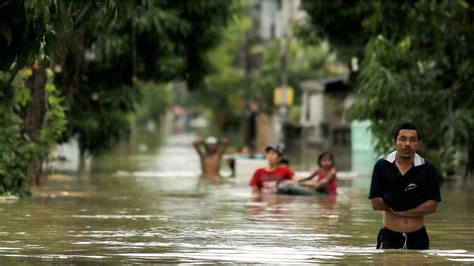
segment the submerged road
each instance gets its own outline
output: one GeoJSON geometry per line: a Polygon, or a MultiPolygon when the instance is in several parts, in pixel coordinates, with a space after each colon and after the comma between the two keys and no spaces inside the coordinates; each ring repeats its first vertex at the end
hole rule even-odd
{"type": "Polygon", "coordinates": [[[185,134],[167,137],[158,146],[149,145],[128,154],[116,151],[94,160],[89,173],[82,177],[58,173],[38,188],[31,199],[0,202],[0,264],[45,264],[93,263],[269,263],[273,264],[316,263],[352,264],[357,263],[379,264],[384,263],[408,264],[429,263],[474,263],[474,231],[471,224],[474,219],[472,184],[446,184],[442,187],[443,199],[437,213],[426,218],[432,249],[428,251],[379,251],[374,249],[376,234],[381,224],[382,214],[372,210],[367,197],[367,188],[341,187],[339,196],[322,198],[286,196],[272,196],[258,201],[252,200],[246,178],[231,179],[220,185],[211,184],[199,179],[199,161],[190,144],[194,136],[185,134]]]}

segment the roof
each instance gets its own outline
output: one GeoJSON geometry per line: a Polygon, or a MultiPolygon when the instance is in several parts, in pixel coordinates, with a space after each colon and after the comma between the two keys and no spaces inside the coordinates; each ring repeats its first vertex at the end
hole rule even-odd
{"type": "Polygon", "coordinates": [[[349,77],[349,73],[348,72],[343,74],[322,79],[314,80],[307,80],[300,83],[300,85],[301,89],[305,91],[321,91],[332,90],[330,91],[337,90],[350,90],[351,86],[347,84],[347,81],[349,77]]]}

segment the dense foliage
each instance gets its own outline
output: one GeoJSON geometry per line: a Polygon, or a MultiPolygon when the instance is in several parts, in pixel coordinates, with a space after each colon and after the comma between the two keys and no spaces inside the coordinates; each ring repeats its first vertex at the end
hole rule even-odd
{"type": "MultiPolygon", "coordinates": [[[[66,122],[64,108],[61,104],[61,99],[58,95],[58,91],[52,82],[52,71],[46,71],[47,80],[45,87],[48,112],[42,125],[39,136],[35,138],[28,133],[24,121],[25,111],[27,107],[33,100],[31,96],[31,89],[26,86],[28,80],[32,78],[33,74],[32,68],[25,68],[13,76],[7,72],[0,72],[0,81],[4,86],[6,80],[11,80],[10,86],[14,89],[10,103],[4,102],[0,109],[0,154],[1,158],[0,163],[0,194],[29,195],[29,186],[27,177],[29,168],[34,163],[42,160],[54,146],[61,133],[63,132],[66,122]]],[[[4,91],[0,91],[0,97],[5,95],[4,91]]]]}
{"type": "MultiPolygon", "coordinates": [[[[104,31],[104,23],[85,23],[81,28],[67,27],[61,28],[59,42],[65,45],[58,50],[56,63],[65,71],[57,77],[57,84],[63,91],[69,106],[68,117],[71,122],[65,138],[77,135],[82,153],[94,154],[108,148],[123,136],[129,135],[129,125],[126,114],[133,111],[140,98],[140,89],[138,80],[152,81],[157,83],[168,82],[175,80],[186,80],[190,89],[198,87],[208,70],[204,53],[217,43],[220,31],[225,25],[231,10],[229,6],[220,1],[191,2],[187,1],[145,1],[141,3],[132,3],[123,7],[118,6],[118,12],[125,12],[129,15],[111,22],[104,31]]],[[[91,13],[92,17],[91,21],[101,21],[101,17],[91,13]]],[[[60,25],[69,25],[65,22],[60,25]]]]}
{"type": "MultiPolygon", "coordinates": [[[[191,89],[199,87],[208,71],[206,52],[219,41],[220,32],[226,25],[232,14],[232,6],[222,1],[122,1],[114,0],[92,1],[79,1],[27,0],[17,1],[7,0],[0,4],[0,79],[2,90],[0,94],[1,136],[5,141],[0,151],[5,160],[0,163],[0,181],[3,185],[2,193],[24,194],[28,191],[25,183],[29,174],[31,184],[38,184],[37,176],[40,172],[44,157],[58,139],[68,121],[66,130],[61,137],[63,141],[73,138],[78,140],[82,155],[89,153],[94,154],[108,148],[129,132],[129,116],[141,98],[140,90],[141,80],[152,81],[158,84],[178,80],[185,80],[191,89]],[[22,73],[24,67],[33,71],[32,77],[26,80],[22,73]]],[[[168,99],[157,103],[168,104],[168,99]]],[[[154,109],[163,111],[164,107],[154,109]]]]}
{"type": "Polygon", "coordinates": [[[367,42],[370,37],[370,33],[365,30],[371,18],[370,16],[374,11],[374,6],[373,2],[360,0],[354,1],[335,0],[331,1],[317,1],[307,0],[302,2],[302,7],[308,14],[308,22],[299,26],[296,32],[298,37],[306,42],[314,44],[318,44],[326,40],[330,42],[332,48],[337,51],[338,55],[342,60],[347,61],[354,57],[362,58],[364,53],[364,48],[367,42]]]}
{"type": "MultiPolygon", "coordinates": [[[[252,15],[252,3],[246,1],[240,8],[246,11],[233,21],[223,33],[222,41],[208,56],[213,71],[206,77],[205,90],[201,90],[192,92],[192,102],[202,110],[211,110],[217,130],[222,130],[232,132],[240,126],[241,129],[246,126],[241,124],[245,115],[250,113],[250,105],[257,104],[260,111],[270,114],[275,113],[277,109],[273,102],[274,89],[281,85],[281,39],[262,40],[257,34],[258,30],[258,22],[252,15]]],[[[313,46],[302,42],[296,38],[291,38],[287,54],[287,61],[288,85],[294,87],[295,103],[290,110],[289,121],[299,121],[300,82],[305,79],[317,79],[337,72],[336,62],[331,57],[329,51],[322,46],[313,46]]]]}
{"type": "MultiPolygon", "coordinates": [[[[474,51],[472,44],[474,36],[472,21],[474,17],[474,6],[468,1],[420,1],[396,3],[395,2],[356,2],[353,7],[347,7],[333,10],[333,20],[345,21],[346,8],[352,9],[352,13],[360,13],[356,10],[369,10],[361,16],[349,16],[348,21],[361,27],[361,37],[369,36],[364,52],[362,66],[357,78],[355,103],[350,110],[351,119],[369,119],[372,123],[371,129],[378,140],[377,146],[379,151],[384,152],[390,148],[390,132],[395,125],[403,121],[414,121],[422,128],[424,146],[421,152],[436,161],[445,176],[455,171],[459,164],[459,154],[468,154],[468,169],[472,170],[474,162],[473,154],[474,144],[474,97],[472,93],[474,78],[474,65],[473,61],[474,51]]],[[[312,24],[323,30],[326,36],[336,35],[327,24],[317,22],[323,13],[310,12],[312,24]]],[[[360,46],[359,39],[347,39],[346,46],[360,46]]],[[[333,3],[323,2],[318,4],[310,3],[325,9],[333,8],[333,3]]]]}

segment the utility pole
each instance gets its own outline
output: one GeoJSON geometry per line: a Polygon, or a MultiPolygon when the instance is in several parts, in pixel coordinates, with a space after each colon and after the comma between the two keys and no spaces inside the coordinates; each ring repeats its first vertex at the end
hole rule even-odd
{"type": "Polygon", "coordinates": [[[294,7],[294,0],[282,0],[282,7],[283,33],[280,37],[280,91],[279,91],[281,102],[279,105],[280,131],[279,141],[283,142],[285,138],[284,126],[287,119],[288,107],[289,103],[287,101],[289,95],[287,95],[288,91],[288,53],[292,38],[292,27],[294,7]]]}

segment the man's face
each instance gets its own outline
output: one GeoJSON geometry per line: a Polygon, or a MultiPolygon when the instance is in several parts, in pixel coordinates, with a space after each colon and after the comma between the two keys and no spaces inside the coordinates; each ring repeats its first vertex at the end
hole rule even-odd
{"type": "Polygon", "coordinates": [[[270,151],[266,152],[266,158],[268,161],[270,165],[274,165],[278,164],[281,158],[280,154],[274,150],[268,150],[270,151]]]}
{"type": "Polygon", "coordinates": [[[397,153],[397,155],[401,157],[406,159],[413,158],[416,152],[419,148],[421,143],[420,144],[416,130],[405,129],[401,129],[403,130],[400,130],[396,140],[392,140],[394,143],[397,153]]]}
{"type": "Polygon", "coordinates": [[[215,144],[206,144],[206,151],[209,153],[215,153],[217,150],[217,145],[215,144]]]}

